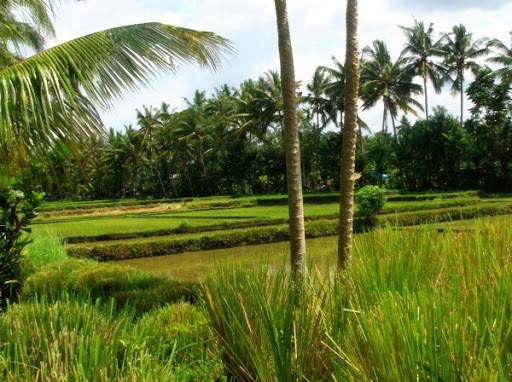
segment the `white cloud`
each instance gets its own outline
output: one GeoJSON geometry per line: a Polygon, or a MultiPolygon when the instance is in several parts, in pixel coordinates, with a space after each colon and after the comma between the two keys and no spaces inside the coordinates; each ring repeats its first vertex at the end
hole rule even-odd
{"type": "MultiPolygon", "coordinates": [[[[158,21],[191,28],[213,31],[232,40],[239,53],[216,74],[191,67],[182,68],[177,75],[158,79],[150,89],[144,89],[136,95],[127,95],[125,100],[116,104],[113,111],[104,114],[105,125],[118,128],[135,120],[135,109],[145,105],[159,105],[163,101],[182,107],[181,97],[191,97],[196,89],[206,90],[208,95],[225,82],[236,87],[245,79],[257,77],[270,69],[278,69],[278,59],[274,4],[272,0],[183,0],[170,2],[161,0],[88,0],[84,2],[63,4],[57,24],[57,43],[106,28],[127,24],[151,21],[158,21]]],[[[509,16],[512,12],[512,4],[504,1],[493,0],[494,7],[478,6],[485,2],[467,1],[444,2],[436,2],[436,6],[425,6],[431,3],[408,0],[388,0],[376,1],[362,0],[360,4],[360,47],[371,44],[374,39],[382,39],[386,42],[394,58],[398,57],[403,41],[402,34],[397,25],[412,25],[413,17],[426,23],[434,22],[436,32],[448,32],[453,25],[461,23],[476,37],[487,36],[509,41],[509,16]]],[[[345,2],[329,0],[289,0],[288,4],[295,60],[297,80],[308,83],[317,65],[330,65],[332,55],[343,61],[345,48],[345,2]]],[[[447,92],[437,96],[430,90],[430,105],[444,105],[453,113],[458,115],[459,101],[447,92]]],[[[363,114],[363,119],[376,129],[380,128],[382,112],[379,106],[363,114]]]]}

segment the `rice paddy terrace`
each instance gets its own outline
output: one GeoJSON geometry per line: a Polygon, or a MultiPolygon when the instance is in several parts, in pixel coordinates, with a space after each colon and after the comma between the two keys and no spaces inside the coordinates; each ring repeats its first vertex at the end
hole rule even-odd
{"type": "MultiPolygon", "coordinates": [[[[189,256],[191,252],[223,249],[251,245],[285,242],[288,238],[287,218],[288,214],[285,196],[233,198],[228,197],[140,201],[136,200],[46,203],[40,210],[40,215],[33,227],[35,234],[56,233],[67,242],[68,251],[72,256],[94,258],[102,261],[131,259],[185,253],[189,256]]],[[[462,220],[462,227],[471,227],[470,219],[486,216],[506,216],[512,213],[512,197],[502,196],[482,198],[475,192],[420,194],[402,194],[387,192],[387,204],[378,216],[378,225],[390,224],[404,226],[435,223],[441,229],[462,220]]],[[[305,196],[306,232],[308,239],[335,235],[337,231],[338,194],[317,194],[305,196]]],[[[364,220],[356,216],[355,227],[357,231],[365,231],[364,220]]],[[[286,252],[284,244],[276,247],[282,253],[286,252]]]]}

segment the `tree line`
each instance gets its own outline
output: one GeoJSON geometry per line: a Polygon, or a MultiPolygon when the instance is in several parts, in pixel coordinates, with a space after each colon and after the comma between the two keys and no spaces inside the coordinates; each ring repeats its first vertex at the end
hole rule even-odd
{"type": "MultiPolygon", "coordinates": [[[[389,183],[390,187],[413,190],[479,189],[498,190],[510,188],[511,122],[510,86],[512,79],[512,49],[499,40],[484,38],[475,40],[463,25],[458,25],[435,41],[433,25],[415,21],[412,27],[401,26],[405,39],[404,49],[397,59],[393,60],[384,41],[377,40],[362,50],[361,63],[360,104],[363,111],[381,104],[383,112],[382,125],[374,135],[360,118],[356,170],[362,174],[359,183],[389,183]],[[438,93],[450,84],[452,92],[460,92],[461,107],[458,119],[440,107],[429,108],[428,81],[438,93]],[[463,114],[465,93],[474,105],[465,121],[463,114]],[[468,70],[474,74],[474,81],[464,88],[468,70]],[[497,64],[494,71],[485,62],[497,64]],[[409,116],[421,117],[413,123],[409,116]],[[416,98],[423,93],[423,103],[416,98]]],[[[79,142],[80,151],[58,142],[46,154],[46,160],[29,163],[23,170],[24,177],[35,185],[41,184],[51,197],[111,198],[130,197],[177,197],[228,194],[253,194],[286,192],[285,159],[283,144],[283,103],[280,73],[270,70],[256,79],[248,79],[235,88],[226,84],[218,88],[208,97],[204,91],[197,90],[191,99],[185,99],[186,107],[179,111],[164,102],[159,107],[145,106],[136,111],[136,126],[125,126],[122,131],[112,129],[105,134],[90,134],[79,142]]],[[[298,115],[301,143],[303,186],[306,190],[338,189],[343,125],[345,81],[345,66],[333,57],[333,65],[318,67],[302,93],[297,83],[299,106],[298,115]]]]}

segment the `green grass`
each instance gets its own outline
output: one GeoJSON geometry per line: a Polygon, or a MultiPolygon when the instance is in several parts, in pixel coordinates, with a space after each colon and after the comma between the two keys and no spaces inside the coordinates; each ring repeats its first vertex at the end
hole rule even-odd
{"type": "MultiPolygon", "coordinates": [[[[162,231],[172,231],[184,224],[193,228],[218,226],[255,221],[269,221],[274,220],[278,223],[288,218],[287,206],[258,206],[254,207],[185,211],[176,211],[172,213],[141,213],[137,214],[129,213],[113,217],[107,216],[90,217],[78,215],[71,218],[45,219],[33,225],[35,231],[44,230],[48,227],[54,230],[62,237],[89,237],[103,235],[126,234],[162,234],[162,231]]],[[[383,213],[390,213],[448,208],[467,206],[473,205],[478,206],[493,205],[512,201],[507,199],[502,200],[492,199],[484,201],[472,198],[462,198],[437,201],[421,202],[397,202],[387,203],[384,208],[383,213]]],[[[305,204],[305,217],[311,219],[322,217],[334,218],[338,212],[340,206],[334,202],[329,204],[305,204]]]]}
{"type": "Polygon", "coordinates": [[[343,277],[327,277],[330,271],[324,270],[319,278],[308,279],[298,296],[286,273],[278,270],[252,271],[240,267],[231,272],[223,271],[204,285],[208,311],[218,339],[226,348],[223,360],[226,368],[242,380],[320,380],[327,375],[334,380],[363,381],[504,381],[512,379],[512,262],[512,225],[476,223],[474,233],[464,234],[454,232],[438,233],[436,229],[410,230],[383,229],[363,237],[356,237],[352,262],[343,277]]]}
{"type": "Polygon", "coordinates": [[[505,215],[503,216],[496,216],[482,217],[478,219],[459,220],[455,221],[448,222],[436,223],[431,224],[431,226],[440,229],[465,230],[470,230],[474,229],[475,225],[478,224],[492,223],[501,224],[510,224],[512,221],[512,215],[505,215]]]}
{"type": "MultiPolygon", "coordinates": [[[[32,227],[35,234],[50,228],[56,232],[60,237],[89,236],[94,236],[121,233],[143,233],[164,230],[174,230],[185,224],[191,227],[205,227],[222,224],[227,224],[239,222],[241,220],[231,218],[217,219],[209,217],[195,219],[175,216],[171,215],[145,217],[142,215],[138,217],[91,218],[82,218],[78,221],[57,222],[49,224],[34,224],[32,227]]],[[[245,221],[251,220],[246,218],[245,221]]]]}
{"type": "Polygon", "coordinates": [[[204,315],[182,304],[168,307],[165,312],[158,311],[149,314],[137,323],[130,307],[117,312],[110,304],[105,305],[89,299],[64,296],[59,300],[50,303],[45,299],[27,302],[13,306],[0,318],[0,378],[4,381],[171,381],[216,380],[222,368],[218,360],[208,327],[204,323],[204,315]],[[184,333],[177,333],[177,327],[181,327],[184,333]],[[166,320],[161,318],[162,314],[167,314],[166,320]]]}
{"type": "MultiPolygon", "coordinates": [[[[353,257],[342,277],[334,274],[336,238],[325,238],[308,241],[309,261],[313,267],[299,290],[287,270],[288,257],[286,244],[245,248],[243,257],[232,250],[204,254],[196,253],[168,257],[165,261],[179,260],[168,268],[172,277],[185,276],[203,280],[202,297],[195,306],[183,303],[137,309],[131,296],[121,301],[117,292],[124,290],[141,291],[139,298],[154,302],[166,287],[163,278],[157,285],[146,281],[156,279],[117,265],[78,260],[57,261],[33,274],[25,286],[24,301],[11,307],[0,316],[0,378],[7,381],[128,380],[152,381],[227,380],[235,376],[239,380],[290,381],[308,380],[367,381],[508,381],[512,378],[512,226],[509,218],[495,221],[475,220],[471,231],[438,231],[436,226],[425,226],[421,229],[399,229],[389,226],[355,237],[353,257]]],[[[165,262],[152,264],[161,272],[165,262]]]]}

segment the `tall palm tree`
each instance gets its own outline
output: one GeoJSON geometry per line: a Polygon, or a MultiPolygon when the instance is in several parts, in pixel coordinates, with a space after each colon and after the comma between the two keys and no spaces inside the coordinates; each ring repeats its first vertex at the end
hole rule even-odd
{"type": "MultiPolygon", "coordinates": [[[[345,100],[345,91],[346,73],[344,65],[334,56],[332,56],[333,68],[322,66],[321,67],[328,75],[330,81],[326,87],[325,92],[331,102],[327,105],[330,109],[328,109],[330,121],[341,128],[343,132],[343,116],[345,108],[344,102],[345,100]]],[[[358,122],[359,148],[361,153],[364,154],[363,145],[363,140],[362,131],[363,129],[369,133],[372,131],[367,124],[358,117],[358,122]]]]}
{"type": "MultiPolygon", "coordinates": [[[[160,110],[151,106],[149,107],[143,105],[142,110],[136,110],[136,114],[137,122],[140,128],[138,132],[143,138],[143,149],[146,153],[147,158],[149,165],[155,169],[164,197],[166,197],[166,191],[158,165],[155,148],[154,134],[156,130],[162,127],[163,123],[162,117],[165,117],[160,110]]],[[[167,106],[163,107],[167,110],[167,106]]]]}
{"type": "Polygon", "coordinates": [[[361,72],[361,94],[363,102],[363,110],[373,107],[381,99],[383,103],[383,114],[382,131],[385,132],[387,125],[387,115],[391,117],[392,124],[395,141],[397,141],[396,124],[395,123],[399,110],[408,113],[417,114],[414,108],[422,109],[421,104],[413,97],[421,92],[423,88],[419,85],[414,83],[412,78],[413,72],[406,66],[403,57],[393,63],[386,45],[382,40],[375,40],[372,47],[365,47],[362,52],[363,54],[363,62],[361,72]]]}
{"type": "Polygon", "coordinates": [[[341,168],[339,230],[338,251],[338,268],[341,270],[345,269],[350,259],[352,246],[353,224],[354,188],[355,180],[355,161],[357,134],[359,89],[360,77],[357,27],[358,29],[358,4],[357,0],[347,0],[346,17],[346,59],[345,66],[346,72],[345,103],[345,122],[343,132],[341,168]]]}
{"type": "MultiPolygon", "coordinates": [[[[508,86],[512,86],[512,42],[510,48],[505,44],[501,41],[497,39],[493,39],[488,42],[488,47],[493,48],[497,50],[497,54],[493,56],[488,58],[488,61],[503,66],[493,72],[497,75],[501,78],[502,82],[508,86]]],[[[508,33],[510,33],[512,38],[512,31],[508,33]]]]}
{"type": "Polygon", "coordinates": [[[293,55],[289,27],[286,0],[275,0],[280,63],[281,69],[284,125],[284,136],[289,214],[291,263],[294,278],[298,283],[302,279],[306,263],[306,249],[303,202],[301,166],[296,94],[296,86],[293,55]]]}
{"type": "Polygon", "coordinates": [[[444,60],[446,67],[448,79],[452,82],[452,93],[460,92],[460,124],[463,125],[464,97],[464,87],[465,71],[468,70],[474,72],[481,67],[476,60],[488,53],[488,49],[485,39],[480,39],[473,41],[472,33],[468,33],[464,24],[452,26],[452,32],[446,33],[443,37],[443,47],[445,59],[444,60]]]}
{"type": "Polygon", "coordinates": [[[325,93],[331,102],[327,105],[330,107],[330,118],[337,126],[342,127],[343,125],[344,101],[345,87],[346,73],[344,65],[333,56],[332,59],[334,68],[322,66],[320,68],[326,73],[329,80],[328,84],[325,87],[325,93]]]}
{"type": "MultiPolygon", "coordinates": [[[[209,32],[201,32],[158,23],[147,23],[109,29],[73,40],[0,68],[0,155],[8,160],[10,150],[21,151],[26,159],[35,152],[42,153],[58,138],[69,144],[85,134],[104,132],[96,107],[108,108],[114,99],[120,98],[126,90],[134,90],[138,84],[147,85],[150,79],[161,73],[171,73],[182,63],[194,62],[213,69],[218,67],[222,55],[232,51],[229,41],[209,32]]],[[[0,29],[4,35],[11,26],[5,12],[9,11],[16,16],[16,6],[22,4],[35,14],[40,16],[41,8],[49,12],[51,1],[33,0],[7,0],[1,2],[0,29]]],[[[43,22],[47,21],[44,15],[37,18],[43,22]]]]}
{"type": "Polygon", "coordinates": [[[312,107],[313,113],[316,117],[316,127],[320,132],[330,120],[330,100],[326,94],[328,87],[330,84],[330,78],[326,74],[327,72],[321,67],[317,67],[310,83],[306,87],[309,93],[304,97],[304,101],[312,107]]]}
{"type": "Polygon", "coordinates": [[[406,38],[406,42],[403,50],[401,54],[405,64],[409,66],[414,72],[414,73],[422,78],[423,82],[424,104],[424,109],[427,122],[428,120],[428,101],[427,80],[430,80],[437,94],[441,92],[444,69],[441,63],[434,60],[434,57],[443,57],[442,38],[434,42],[432,34],[434,30],[432,22],[426,29],[423,22],[414,20],[414,26],[410,27],[400,26],[406,38]]]}
{"type": "Polygon", "coordinates": [[[254,135],[265,144],[267,140],[266,136],[269,130],[276,122],[280,123],[282,119],[280,115],[283,108],[283,102],[281,94],[281,80],[279,74],[271,71],[264,76],[255,81],[251,79],[245,81],[240,85],[240,89],[235,94],[235,99],[238,111],[239,126],[235,133],[240,136],[244,136],[249,132],[249,142],[254,135]]]}

